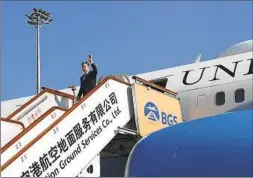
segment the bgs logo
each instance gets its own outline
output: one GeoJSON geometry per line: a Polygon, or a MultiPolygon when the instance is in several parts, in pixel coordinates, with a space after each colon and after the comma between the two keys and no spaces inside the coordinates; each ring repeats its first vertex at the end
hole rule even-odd
{"type": "Polygon", "coordinates": [[[150,102],[146,103],[146,104],[144,108],[144,113],[147,118],[148,116],[148,119],[155,121],[159,121],[159,113],[158,109],[154,103],[150,102]]]}
{"type": "MultiPolygon", "coordinates": [[[[159,111],[157,107],[154,103],[150,102],[148,102],[144,107],[144,114],[148,119],[156,122],[159,121],[160,117],[160,115],[159,111]]],[[[172,115],[173,114],[167,114],[163,111],[161,111],[161,118],[162,118],[161,120],[162,124],[167,125],[172,125],[177,124],[177,117],[172,115]]]]}

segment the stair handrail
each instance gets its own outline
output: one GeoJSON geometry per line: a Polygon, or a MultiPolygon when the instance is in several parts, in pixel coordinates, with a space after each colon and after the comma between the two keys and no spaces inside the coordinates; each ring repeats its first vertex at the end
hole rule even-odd
{"type": "MultiPolygon", "coordinates": [[[[11,140],[1,148],[1,153],[0,151],[1,155],[3,153],[18,140],[22,137],[34,127],[38,124],[44,119],[51,113],[57,109],[61,110],[66,112],[68,109],[63,108],[56,106],[54,106],[51,108],[46,112],[42,115],[36,120],[32,123],[26,128],[11,140]]],[[[15,121],[12,120],[7,120],[13,122],[15,121]]],[[[18,122],[20,121],[16,121],[14,122],[18,122]]],[[[19,122],[22,124],[24,123],[19,122]]]]}
{"type": "Polygon", "coordinates": [[[162,92],[165,92],[172,95],[176,97],[178,94],[178,93],[171,90],[165,88],[153,83],[139,77],[135,76],[131,77],[135,80],[140,82],[148,86],[153,87],[158,90],[162,92]]]}
{"type": "Polygon", "coordinates": [[[74,100],[74,96],[63,92],[59,91],[46,87],[42,87],[43,91],[42,91],[38,94],[33,97],[23,105],[7,117],[6,119],[11,120],[11,119],[25,108],[34,101],[45,93],[49,93],[61,96],[74,100]]]}
{"type": "Polygon", "coordinates": [[[21,126],[24,131],[25,127],[23,123],[19,121],[13,120],[9,120],[6,118],[2,118],[1,116],[1,121],[12,123],[13,123],[17,124],[21,126]]]}
{"type": "Polygon", "coordinates": [[[110,79],[114,80],[120,83],[122,83],[126,85],[131,86],[130,84],[120,80],[113,77],[106,77],[102,82],[95,87],[86,95],[82,98],[72,107],[67,111],[59,118],[55,121],[40,134],[36,137],[24,147],[17,153],[12,157],[5,163],[3,165],[1,168],[1,172],[6,168],[21,155],[27,150],[34,144],[42,137],[58,124],[60,122],[64,119],[73,111],[82,103],[91,95],[96,91],[104,84],[110,79]]]}

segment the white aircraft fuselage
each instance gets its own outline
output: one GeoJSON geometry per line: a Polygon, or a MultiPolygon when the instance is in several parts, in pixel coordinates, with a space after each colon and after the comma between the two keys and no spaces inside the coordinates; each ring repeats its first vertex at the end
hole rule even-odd
{"type": "Polygon", "coordinates": [[[252,93],[253,71],[253,52],[244,53],[206,61],[162,70],[136,75],[147,80],[152,81],[157,84],[179,93],[179,97],[182,105],[184,121],[202,117],[210,116],[224,112],[248,102],[252,102],[252,93]]]}

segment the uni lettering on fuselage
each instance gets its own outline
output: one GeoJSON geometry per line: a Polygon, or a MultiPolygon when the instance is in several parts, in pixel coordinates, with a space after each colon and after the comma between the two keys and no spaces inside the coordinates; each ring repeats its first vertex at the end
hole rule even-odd
{"type": "Polygon", "coordinates": [[[220,70],[227,74],[231,77],[235,77],[237,70],[238,64],[239,66],[241,62],[247,62],[249,65],[248,70],[243,74],[242,74],[243,76],[253,74],[253,59],[248,59],[246,60],[242,60],[230,62],[234,64],[234,66],[233,70],[230,69],[224,65],[218,64],[220,65],[214,65],[214,68],[212,67],[206,67],[198,68],[201,70],[199,78],[196,79],[196,81],[190,82],[187,81],[188,75],[189,77],[190,72],[195,71],[193,70],[182,71],[184,72],[183,81],[182,81],[184,85],[193,85],[197,83],[202,79],[203,75],[206,70],[207,69],[215,69],[214,76],[208,81],[213,81],[220,80],[219,76],[218,78],[217,76],[217,72],[220,70]]]}

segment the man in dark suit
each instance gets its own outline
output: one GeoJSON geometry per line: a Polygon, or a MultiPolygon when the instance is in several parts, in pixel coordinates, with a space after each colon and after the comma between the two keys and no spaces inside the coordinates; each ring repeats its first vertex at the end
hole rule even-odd
{"type": "Polygon", "coordinates": [[[96,86],[97,68],[93,61],[92,56],[90,53],[88,56],[88,62],[83,62],[82,65],[82,69],[84,73],[80,78],[80,87],[79,92],[77,96],[77,101],[82,97],[84,96],[96,86]],[[91,72],[89,68],[90,64],[93,70],[91,72]]]}

